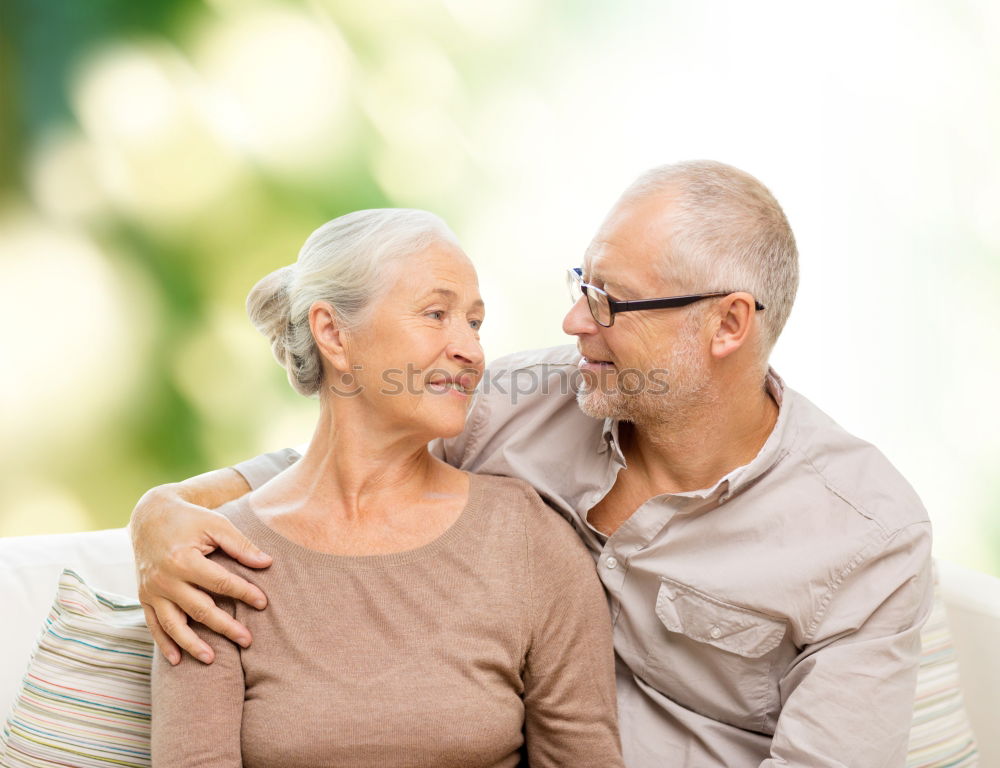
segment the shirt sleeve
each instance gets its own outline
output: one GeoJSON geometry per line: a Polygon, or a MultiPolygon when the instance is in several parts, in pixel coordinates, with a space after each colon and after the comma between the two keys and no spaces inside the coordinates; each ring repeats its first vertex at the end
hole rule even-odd
{"type": "Polygon", "coordinates": [[[531,636],[524,671],[525,738],[531,768],[612,768],[623,765],[618,732],[613,647],[607,603],[591,557],[566,522],[536,497],[534,514],[543,525],[528,531],[531,636]]]}
{"type": "Polygon", "coordinates": [[[301,454],[296,449],[290,448],[263,454],[235,465],[233,469],[242,475],[252,490],[257,489],[272,479],[301,458],[301,454]]]}
{"type": "Polygon", "coordinates": [[[818,623],[815,637],[780,681],[782,708],[772,742],[770,758],[761,763],[761,768],[872,766],[904,766],[912,720],[917,668],[920,654],[920,630],[930,611],[933,598],[929,523],[917,523],[899,531],[872,556],[855,558],[861,563],[844,578],[818,623]]]}
{"type": "MultiPolygon", "coordinates": [[[[241,729],[245,687],[239,648],[224,637],[193,622],[192,627],[200,638],[211,646],[215,654],[215,661],[208,666],[183,653],[179,665],[171,666],[159,652],[155,652],[152,674],[152,721],[151,744],[153,768],[180,766],[187,768],[242,768],[241,729]]],[[[215,597],[220,608],[234,614],[236,606],[231,598],[215,597]]]]}

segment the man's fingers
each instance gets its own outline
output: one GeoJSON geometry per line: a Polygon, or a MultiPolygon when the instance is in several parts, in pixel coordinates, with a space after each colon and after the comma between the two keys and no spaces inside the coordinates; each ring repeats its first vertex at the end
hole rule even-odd
{"type": "Polygon", "coordinates": [[[272,561],[271,556],[263,552],[247,538],[227,519],[221,518],[218,525],[213,527],[209,534],[212,540],[231,557],[246,566],[254,568],[262,568],[271,565],[272,561]]]}
{"type": "Polygon", "coordinates": [[[186,584],[184,588],[177,597],[177,607],[194,621],[226,637],[245,648],[250,645],[252,638],[249,631],[245,626],[235,620],[232,615],[218,607],[210,596],[198,589],[186,584]]]}
{"type": "MultiPolygon", "coordinates": [[[[262,610],[267,604],[267,597],[259,588],[212,560],[200,556],[192,552],[185,569],[185,578],[191,583],[216,594],[230,597],[262,610]]],[[[195,620],[202,621],[198,618],[189,613],[195,620]]]]}
{"type": "Polygon", "coordinates": [[[143,603],[142,606],[147,626],[150,631],[154,641],[162,654],[172,666],[180,662],[180,652],[177,645],[173,642],[160,626],[154,610],[147,604],[143,603]]]}
{"type": "Polygon", "coordinates": [[[151,605],[160,628],[181,648],[204,663],[211,663],[214,659],[214,653],[209,645],[201,640],[187,623],[187,617],[184,612],[168,600],[156,600],[151,605]]]}
{"type": "Polygon", "coordinates": [[[238,561],[250,567],[267,567],[272,559],[245,538],[228,519],[181,498],[177,486],[167,485],[146,493],[136,507],[130,526],[136,554],[139,594],[151,632],[157,644],[173,664],[180,660],[181,649],[209,664],[215,658],[212,649],[188,624],[188,614],[191,619],[245,647],[249,645],[251,638],[249,631],[228,613],[218,608],[211,597],[198,587],[263,608],[267,599],[260,589],[206,558],[214,549],[221,548],[238,561]]]}

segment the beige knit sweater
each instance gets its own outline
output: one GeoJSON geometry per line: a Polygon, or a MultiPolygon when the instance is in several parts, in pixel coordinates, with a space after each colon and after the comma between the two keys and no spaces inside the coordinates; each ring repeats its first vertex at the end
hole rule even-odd
{"type": "Polygon", "coordinates": [[[508,767],[528,762],[533,768],[613,768],[621,765],[616,718],[613,655],[607,604],[591,558],[571,528],[521,480],[472,475],[468,504],[456,522],[439,538],[419,549],[387,555],[341,557],[300,547],[263,524],[244,498],[219,510],[275,559],[269,570],[252,571],[217,553],[212,556],[265,590],[270,604],[262,613],[227,598],[218,602],[251,630],[254,642],[246,651],[197,625],[198,633],[215,649],[216,661],[207,667],[188,657],[172,668],[157,654],[153,672],[153,765],[174,768],[193,766],[441,768],[508,767]]]}

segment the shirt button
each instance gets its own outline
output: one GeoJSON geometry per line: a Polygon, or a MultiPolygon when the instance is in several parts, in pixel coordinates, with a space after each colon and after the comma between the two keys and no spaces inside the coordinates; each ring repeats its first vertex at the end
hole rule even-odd
{"type": "Polygon", "coordinates": [[[713,626],[710,631],[710,637],[713,639],[718,639],[721,637],[722,633],[721,629],[717,626],[713,626]]]}
{"type": "Polygon", "coordinates": [[[608,569],[615,569],[618,564],[617,558],[611,556],[606,559],[606,565],[608,569]]]}

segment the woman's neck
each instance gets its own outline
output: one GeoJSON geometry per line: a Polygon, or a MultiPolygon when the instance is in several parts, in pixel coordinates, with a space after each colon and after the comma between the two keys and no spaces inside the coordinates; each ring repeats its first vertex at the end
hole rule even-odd
{"type": "Polygon", "coordinates": [[[269,507],[279,515],[318,508],[335,512],[341,520],[360,522],[374,511],[405,507],[420,507],[430,499],[462,492],[467,486],[464,475],[430,455],[425,437],[379,424],[377,416],[366,412],[359,404],[321,401],[320,419],[303,458],[255,494],[255,504],[269,507]]]}

